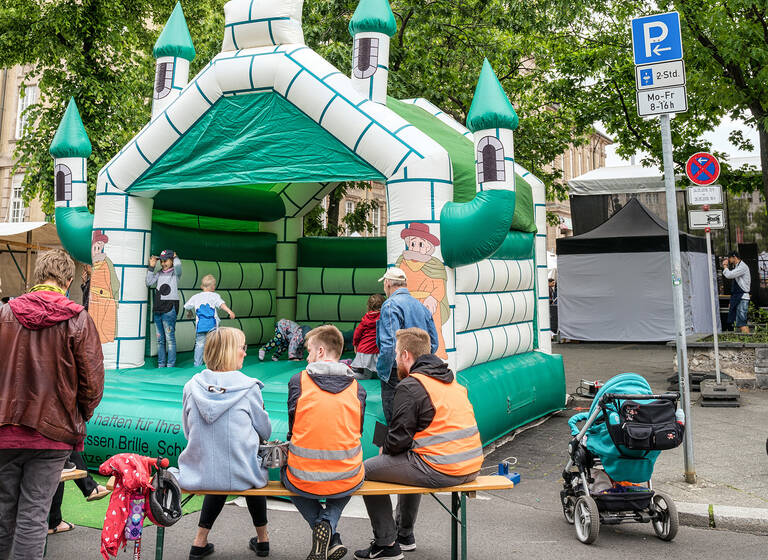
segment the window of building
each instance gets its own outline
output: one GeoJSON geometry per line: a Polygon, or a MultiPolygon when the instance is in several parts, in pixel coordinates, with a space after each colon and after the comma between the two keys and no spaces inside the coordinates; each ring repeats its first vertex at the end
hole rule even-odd
{"type": "Polygon", "coordinates": [[[747,212],[747,221],[752,224],[754,216],[753,212],[747,212]]]}
{"type": "Polygon", "coordinates": [[[478,141],[477,156],[477,170],[479,183],[505,180],[504,159],[504,151],[501,143],[495,136],[487,136],[478,141]]]}
{"type": "Polygon", "coordinates": [[[154,99],[158,100],[167,96],[170,92],[172,88],[174,66],[174,62],[165,62],[157,64],[154,91],[154,99]]]}
{"type": "Polygon", "coordinates": [[[9,207],[8,222],[21,222],[25,221],[26,213],[26,208],[24,204],[22,193],[22,188],[23,174],[16,174],[12,180],[12,189],[9,207]]]}
{"type": "Polygon", "coordinates": [[[328,224],[327,209],[328,211],[328,197],[326,196],[321,202],[322,213],[321,214],[321,222],[323,228],[327,228],[328,224]]]}
{"type": "Polygon", "coordinates": [[[376,72],[378,63],[378,47],[379,43],[377,38],[357,38],[354,42],[353,57],[354,65],[353,72],[354,76],[360,79],[365,79],[371,77],[376,72]]]}
{"type": "Polygon", "coordinates": [[[376,237],[380,235],[380,212],[381,212],[380,208],[374,208],[372,212],[371,220],[373,225],[373,233],[376,237]]]}
{"type": "Polygon", "coordinates": [[[36,103],[38,95],[38,86],[26,86],[19,89],[19,97],[16,126],[16,138],[21,139],[28,127],[29,123],[29,116],[26,112],[27,108],[36,103]]]}
{"type": "Polygon", "coordinates": [[[56,202],[71,201],[72,199],[72,173],[68,166],[59,163],[55,168],[55,182],[56,202]]]}
{"type": "Polygon", "coordinates": [[[345,206],[345,214],[348,215],[353,213],[355,208],[355,203],[351,201],[346,201],[345,206]]]}

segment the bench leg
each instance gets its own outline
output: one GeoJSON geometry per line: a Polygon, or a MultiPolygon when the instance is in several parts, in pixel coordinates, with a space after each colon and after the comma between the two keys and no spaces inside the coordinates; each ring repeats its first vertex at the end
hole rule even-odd
{"type": "Polygon", "coordinates": [[[156,560],[163,560],[164,544],[164,538],[165,528],[158,526],[156,533],[155,559],[156,560]]]}
{"type": "Polygon", "coordinates": [[[451,560],[458,560],[458,524],[459,526],[458,517],[460,506],[460,500],[458,492],[453,492],[451,496],[451,514],[452,512],[451,521],[451,560]]]}
{"type": "Polygon", "coordinates": [[[466,493],[462,492],[460,500],[461,516],[461,560],[467,560],[467,515],[466,510],[467,504],[466,493]]]}

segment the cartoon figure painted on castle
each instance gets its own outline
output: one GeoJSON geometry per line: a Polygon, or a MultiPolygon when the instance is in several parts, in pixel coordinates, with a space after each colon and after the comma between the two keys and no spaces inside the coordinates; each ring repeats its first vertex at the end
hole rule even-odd
{"type": "Polygon", "coordinates": [[[115,341],[117,326],[117,311],[120,288],[120,284],[114,269],[114,265],[104,252],[104,248],[109,239],[107,235],[101,230],[94,230],[92,241],[92,270],[90,288],[89,312],[95,323],[102,344],[115,341]]]}
{"type": "Polygon", "coordinates": [[[400,237],[405,240],[406,248],[395,264],[404,271],[408,280],[408,288],[412,296],[419,300],[432,314],[439,337],[439,347],[437,353],[442,359],[447,359],[447,353],[442,331],[442,326],[449,320],[450,312],[446,290],[447,275],[444,263],[434,255],[436,248],[440,243],[439,238],[430,232],[428,224],[420,223],[412,223],[400,232],[400,237]]]}

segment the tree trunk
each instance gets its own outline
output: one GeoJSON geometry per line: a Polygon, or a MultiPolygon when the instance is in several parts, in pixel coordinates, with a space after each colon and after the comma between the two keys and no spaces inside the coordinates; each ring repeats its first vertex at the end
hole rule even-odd
{"type": "Polygon", "coordinates": [[[339,218],[341,195],[339,187],[338,187],[329,194],[328,201],[328,207],[326,213],[327,223],[326,232],[327,236],[334,237],[338,237],[339,233],[339,218]]]}
{"type": "Polygon", "coordinates": [[[766,210],[768,213],[768,131],[764,120],[758,119],[757,122],[757,126],[759,134],[759,147],[761,166],[762,184],[763,196],[766,203],[766,210]]]}

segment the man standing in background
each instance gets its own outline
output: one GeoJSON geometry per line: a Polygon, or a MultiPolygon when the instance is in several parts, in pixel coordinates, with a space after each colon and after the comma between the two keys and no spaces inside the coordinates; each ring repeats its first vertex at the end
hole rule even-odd
{"type": "Polygon", "coordinates": [[[728,279],[732,280],[731,296],[729,304],[728,323],[739,329],[743,333],[749,333],[749,328],[747,325],[747,317],[750,298],[751,280],[750,271],[747,265],[742,261],[738,252],[732,251],[727,258],[722,260],[723,276],[728,279]],[[734,267],[731,270],[729,264],[734,267]]]}

